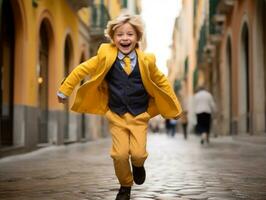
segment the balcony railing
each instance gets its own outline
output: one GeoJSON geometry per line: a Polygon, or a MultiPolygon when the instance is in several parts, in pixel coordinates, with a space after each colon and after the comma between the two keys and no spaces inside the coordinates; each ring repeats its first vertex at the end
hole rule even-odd
{"type": "Polygon", "coordinates": [[[85,7],[87,7],[92,6],[93,2],[93,0],[67,0],[67,1],[72,8],[76,11],[77,11],[82,8],[85,7]]]}
{"type": "Polygon", "coordinates": [[[219,3],[217,10],[220,12],[218,13],[225,14],[229,14],[232,10],[235,4],[235,0],[220,0],[219,3]]]}
{"type": "Polygon", "coordinates": [[[209,0],[209,33],[211,34],[215,34],[217,32],[214,21],[213,22],[213,17],[217,12],[217,6],[219,2],[219,0],[209,0]]]}
{"type": "Polygon", "coordinates": [[[218,11],[218,7],[226,0],[209,0],[210,5],[209,16],[209,31],[211,43],[219,43],[221,39],[221,35],[223,34],[223,25],[226,19],[226,16],[218,11]]]}
{"type": "Polygon", "coordinates": [[[108,21],[110,20],[110,16],[108,11],[104,4],[96,4],[92,6],[91,27],[92,31],[102,32],[102,35],[108,21]]]}
{"type": "Polygon", "coordinates": [[[200,33],[200,34],[198,42],[197,56],[198,62],[199,63],[203,61],[204,52],[204,48],[206,44],[207,46],[207,26],[205,22],[201,28],[200,33]]]}

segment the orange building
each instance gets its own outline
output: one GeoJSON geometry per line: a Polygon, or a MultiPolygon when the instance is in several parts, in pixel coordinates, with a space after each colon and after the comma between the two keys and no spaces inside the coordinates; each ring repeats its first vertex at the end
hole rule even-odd
{"type": "Polygon", "coordinates": [[[264,135],[266,131],[266,122],[265,118],[266,114],[266,59],[266,31],[265,27],[266,11],[266,0],[235,0],[233,1],[219,1],[216,8],[213,16],[215,32],[212,37],[216,38],[213,43],[215,49],[210,63],[208,76],[210,85],[214,85],[219,92],[216,96],[219,100],[220,112],[219,120],[222,127],[223,134],[237,134],[241,135],[250,134],[264,135]]]}
{"type": "Polygon", "coordinates": [[[103,31],[108,20],[116,16],[124,9],[130,6],[135,6],[136,12],[139,8],[139,1],[134,1],[130,3],[128,1],[90,0],[81,0],[77,1],[73,0],[30,0],[1,0],[0,3],[0,50],[0,61],[1,65],[0,84],[0,157],[19,152],[23,152],[49,145],[90,140],[107,135],[106,126],[106,122],[100,117],[89,115],[74,113],[69,110],[70,106],[73,101],[73,97],[70,98],[70,102],[66,105],[62,105],[57,102],[57,90],[64,77],[68,75],[71,70],[80,63],[93,56],[99,44],[105,40],[103,31]]]}
{"type": "Polygon", "coordinates": [[[11,153],[17,150],[25,151],[37,148],[44,145],[51,144],[61,144],[75,136],[75,140],[79,140],[82,136],[81,132],[75,135],[71,135],[69,130],[72,126],[63,126],[71,118],[68,114],[68,106],[63,107],[57,103],[56,91],[59,85],[64,76],[77,64],[89,57],[89,41],[88,26],[77,13],[80,8],[84,6],[88,6],[89,1],[82,1],[78,4],[65,0],[53,1],[3,0],[1,3],[1,75],[1,139],[1,153],[11,153]]]}
{"type": "MultiPolygon", "coordinates": [[[[205,85],[211,92],[214,96],[219,110],[216,114],[213,130],[216,134],[227,135],[238,135],[243,136],[248,134],[265,135],[266,129],[266,41],[266,0],[199,0],[192,3],[187,3],[191,1],[183,1],[183,8],[180,16],[177,21],[178,30],[174,38],[184,38],[181,42],[177,39],[174,40],[175,46],[180,48],[174,51],[179,58],[179,64],[181,72],[187,72],[187,78],[183,80],[187,92],[185,93],[188,98],[192,94],[191,90],[200,85],[205,85]],[[193,16],[193,21],[189,22],[187,26],[183,26],[184,22],[191,18],[193,16]],[[189,30],[193,25],[193,37],[189,30]],[[186,48],[190,43],[194,43],[190,48],[186,48]],[[188,12],[189,19],[184,17],[188,12]],[[188,62],[184,62],[184,58],[187,58],[188,62]],[[192,54],[188,49],[194,52],[192,54]],[[185,38],[189,37],[190,41],[185,38]]],[[[181,76],[176,78],[182,80],[181,76]]]]}

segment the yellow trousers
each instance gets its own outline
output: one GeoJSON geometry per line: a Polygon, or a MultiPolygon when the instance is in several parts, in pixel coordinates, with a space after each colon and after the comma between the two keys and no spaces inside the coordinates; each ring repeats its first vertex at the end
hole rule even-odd
{"type": "Polygon", "coordinates": [[[112,146],[110,154],[113,159],[115,172],[121,186],[133,186],[133,178],[131,169],[130,162],[137,167],[143,166],[148,154],[146,150],[147,132],[148,122],[150,118],[149,114],[146,112],[136,116],[134,116],[129,113],[127,113],[122,116],[116,114],[109,110],[106,114],[106,118],[108,119],[110,132],[112,136],[112,146]]]}

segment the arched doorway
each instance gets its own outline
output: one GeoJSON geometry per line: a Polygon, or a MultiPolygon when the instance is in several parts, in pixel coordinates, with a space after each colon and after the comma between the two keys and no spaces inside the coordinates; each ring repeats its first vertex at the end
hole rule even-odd
{"type": "Polygon", "coordinates": [[[233,115],[232,110],[233,112],[232,103],[232,48],[231,39],[232,38],[228,37],[226,47],[226,66],[227,64],[226,73],[226,83],[225,81],[226,89],[226,96],[225,94],[226,102],[226,109],[225,107],[226,113],[227,124],[228,126],[228,131],[230,135],[234,134],[233,130],[233,126],[232,115],[233,115]]]}
{"type": "Polygon", "coordinates": [[[240,127],[240,131],[246,133],[250,133],[251,129],[250,124],[251,121],[250,116],[250,88],[249,90],[250,85],[250,81],[249,58],[249,32],[247,24],[248,23],[244,23],[241,34],[240,43],[240,59],[239,80],[240,78],[239,87],[239,107],[240,127]]]}
{"type": "Polygon", "coordinates": [[[0,58],[0,118],[0,147],[8,146],[13,144],[13,105],[14,83],[14,50],[15,32],[15,28],[12,8],[10,0],[4,0],[0,2],[0,15],[1,13],[0,22],[0,47],[1,51],[0,58]]]}
{"type": "Polygon", "coordinates": [[[39,34],[39,63],[37,71],[38,73],[38,81],[39,85],[38,90],[38,100],[39,106],[38,104],[39,109],[38,120],[38,143],[40,144],[44,143],[48,143],[48,91],[49,83],[48,79],[49,67],[49,52],[50,48],[49,37],[49,33],[51,28],[48,20],[44,19],[41,24],[39,34]]]}
{"type": "MultiPolygon", "coordinates": [[[[73,47],[71,39],[69,35],[68,34],[65,40],[64,53],[64,76],[66,77],[69,75],[71,66],[72,64],[73,51],[73,47]]],[[[69,126],[70,122],[69,117],[69,103],[68,101],[65,105],[64,103],[64,125],[64,140],[65,142],[69,141],[70,137],[69,132],[69,126]]]]}

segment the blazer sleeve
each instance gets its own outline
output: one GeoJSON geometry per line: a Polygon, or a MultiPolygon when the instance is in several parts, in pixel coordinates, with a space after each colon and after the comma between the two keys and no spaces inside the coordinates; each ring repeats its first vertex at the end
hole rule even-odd
{"type": "Polygon", "coordinates": [[[149,62],[150,60],[149,70],[151,79],[156,85],[156,86],[165,91],[172,91],[172,87],[171,87],[170,83],[165,75],[160,71],[156,65],[156,59],[154,55],[153,54],[149,54],[149,62]]]}
{"type": "Polygon", "coordinates": [[[89,78],[90,78],[96,69],[98,65],[98,55],[95,56],[77,66],[62,82],[60,87],[59,88],[59,92],[60,92],[67,96],[70,96],[76,85],[78,85],[80,82],[82,80],[86,77],[84,76],[89,76],[89,78]]]}
{"type": "Polygon", "coordinates": [[[156,60],[154,55],[152,53],[149,57],[150,61],[149,68],[150,76],[151,80],[155,83],[155,85],[158,89],[162,91],[162,93],[167,94],[166,96],[170,97],[175,106],[176,110],[178,111],[175,116],[172,117],[176,119],[180,116],[181,112],[182,114],[182,109],[179,102],[171,85],[167,77],[160,71],[156,65],[156,60]]]}

